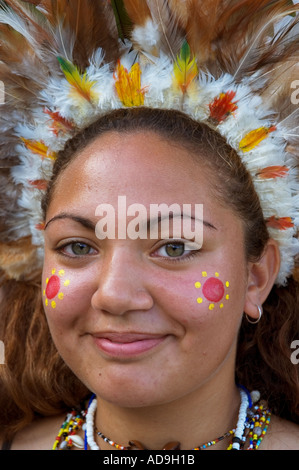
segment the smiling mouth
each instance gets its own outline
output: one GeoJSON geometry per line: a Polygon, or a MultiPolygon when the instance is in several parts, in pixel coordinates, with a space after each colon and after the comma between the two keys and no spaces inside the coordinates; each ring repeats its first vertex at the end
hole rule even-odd
{"type": "Polygon", "coordinates": [[[126,333],[122,334],[118,333],[100,333],[92,336],[97,347],[107,356],[119,358],[127,358],[141,355],[153,349],[163,342],[168,335],[154,335],[134,333],[126,333]]]}

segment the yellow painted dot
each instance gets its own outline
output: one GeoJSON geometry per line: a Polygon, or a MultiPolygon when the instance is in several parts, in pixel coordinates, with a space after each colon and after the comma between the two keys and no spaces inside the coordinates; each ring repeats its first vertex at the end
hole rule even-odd
{"type": "Polygon", "coordinates": [[[203,299],[201,298],[197,298],[197,301],[200,305],[203,301],[203,299]]]}
{"type": "Polygon", "coordinates": [[[215,305],[214,304],[210,304],[209,306],[209,310],[213,310],[215,307],[215,305]]]}
{"type": "Polygon", "coordinates": [[[46,284],[48,284],[49,280],[49,278],[46,279],[46,284]]]}
{"type": "Polygon", "coordinates": [[[52,275],[54,275],[56,273],[56,269],[53,269],[52,271],[52,275]]]}
{"type": "Polygon", "coordinates": [[[223,308],[224,306],[224,304],[222,302],[220,305],[220,308],[223,308]]]}
{"type": "Polygon", "coordinates": [[[196,288],[201,288],[201,283],[200,282],[196,282],[195,285],[196,288]]]}
{"type": "Polygon", "coordinates": [[[66,272],[62,269],[63,270],[60,270],[58,274],[60,275],[58,276],[63,276],[65,273],[66,272]]]}
{"type": "Polygon", "coordinates": [[[226,295],[226,300],[229,300],[229,295],[226,295]]]}
{"type": "Polygon", "coordinates": [[[217,272],[215,272],[215,276],[218,277],[219,277],[219,273],[217,272]]]}
{"type": "Polygon", "coordinates": [[[48,306],[48,299],[45,299],[45,305],[48,306]]]}
{"type": "Polygon", "coordinates": [[[61,300],[63,300],[64,297],[64,293],[60,292],[58,295],[58,298],[61,300]]]}
{"type": "Polygon", "coordinates": [[[69,286],[70,282],[70,280],[66,280],[64,283],[64,286],[67,286],[65,287],[69,286]]]}
{"type": "Polygon", "coordinates": [[[52,308],[55,309],[56,307],[56,303],[57,302],[53,301],[51,303],[52,308]]]}
{"type": "Polygon", "coordinates": [[[207,277],[207,272],[203,271],[202,274],[203,277],[207,277]]]}
{"type": "Polygon", "coordinates": [[[228,286],[229,288],[230,284],[227,280],[226,285],[227,288],[228,286]]]}

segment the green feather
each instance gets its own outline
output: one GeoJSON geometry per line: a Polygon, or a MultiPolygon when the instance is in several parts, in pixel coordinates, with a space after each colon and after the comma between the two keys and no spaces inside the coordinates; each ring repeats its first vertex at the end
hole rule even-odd
{"type": "Polygon", "coordinates": [[[123,0],[111,0],[111,4],[113,9],[116,21],[118,32],[120,39],[124,41],[126,39],[130,37],[130,32],[132,28],[132,23],[125,8],[123,0]]]}

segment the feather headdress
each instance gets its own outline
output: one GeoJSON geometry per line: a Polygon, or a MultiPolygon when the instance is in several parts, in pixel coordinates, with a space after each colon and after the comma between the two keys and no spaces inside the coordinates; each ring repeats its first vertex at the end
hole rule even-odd
{"type": "Polygon", "coordinates": [[[41,194],[47,186],[57,153],[75,133],[109,110],[122,107],[141,106],[178,109],[216,129],[237,152],[252,175],[271,237],[279,242],[282,262],[277,284],[284,284],[294,270],[299,250],[297,235],[299,220],[298,146],[299,136],[299,47],[299,6],[290,0],[139,0],[0,0],[0,78],[3,89],[0,120],[1,137],[0,152],[1,183],[0,222],[1,244],[0,258],[2,269],[8,277],[29,279],[41,265],[43,250],[43,222],[40,209],[41,194]]]}

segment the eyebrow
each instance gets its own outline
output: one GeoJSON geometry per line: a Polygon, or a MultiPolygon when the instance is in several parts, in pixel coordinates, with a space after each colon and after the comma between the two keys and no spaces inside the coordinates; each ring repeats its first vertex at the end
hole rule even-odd
{"type": "Polygon", "coordinates": [[[45,226],[45,230],[46,230],[50,223],[51,223],[57,220],[69,219],[74,221],[80,224],[84,227],[90,230],[95,230],[95,225],[90,219],[72,214],[66,213],[62,213],[58,215],[49,220],[45,226]]]}
{"type": "MultiPolygon", "coordinates": [[[[163,216],[159,215],[157,219],[157,224],[158,224],[165,219],[172,219],[176,217],[180,217],[182,218],[187,217],[192,220],[196,220],[203,223],[203,225],[207,227],[216,230],[218,229],[215,226],[210,223],[206,221],[193,216],[189,214],[182,212],[184,213],[173,214],[175,213],[170,213],[163,216]]],[[[152,223],[152,219],[148,219],[147,222],[147,230],[150,231],[151,225],[152,223]]]]}
{"type": "MultiPolygon", "coordinates": [[[[68,213],[62,213],[49,220],[45,226],[44,230],[46,230],[49,224],[57,220],[61,220],[68,219],[72,220],[80,224],[85,228],[95,231],[96,225],[89,219],[74,214],[68,213]]],[[[167,218],[172,219],[180,214],[171,213],[164,216],[159,215],[157,219],[157,224],[161,223],[161,221],[167,218]]],[[[217,230],[215,226],[208,222],[204,220],[200,220],[205,226],[210,229],[217,230]]],[[[181,213],[180,216],[183,217],[188,217],[193,220],[199,220],[195,217],[188,214],[181,213]]],[[[147,223],[147,230],[150,231],[153,220],[148,218],[147,223]]]]}

